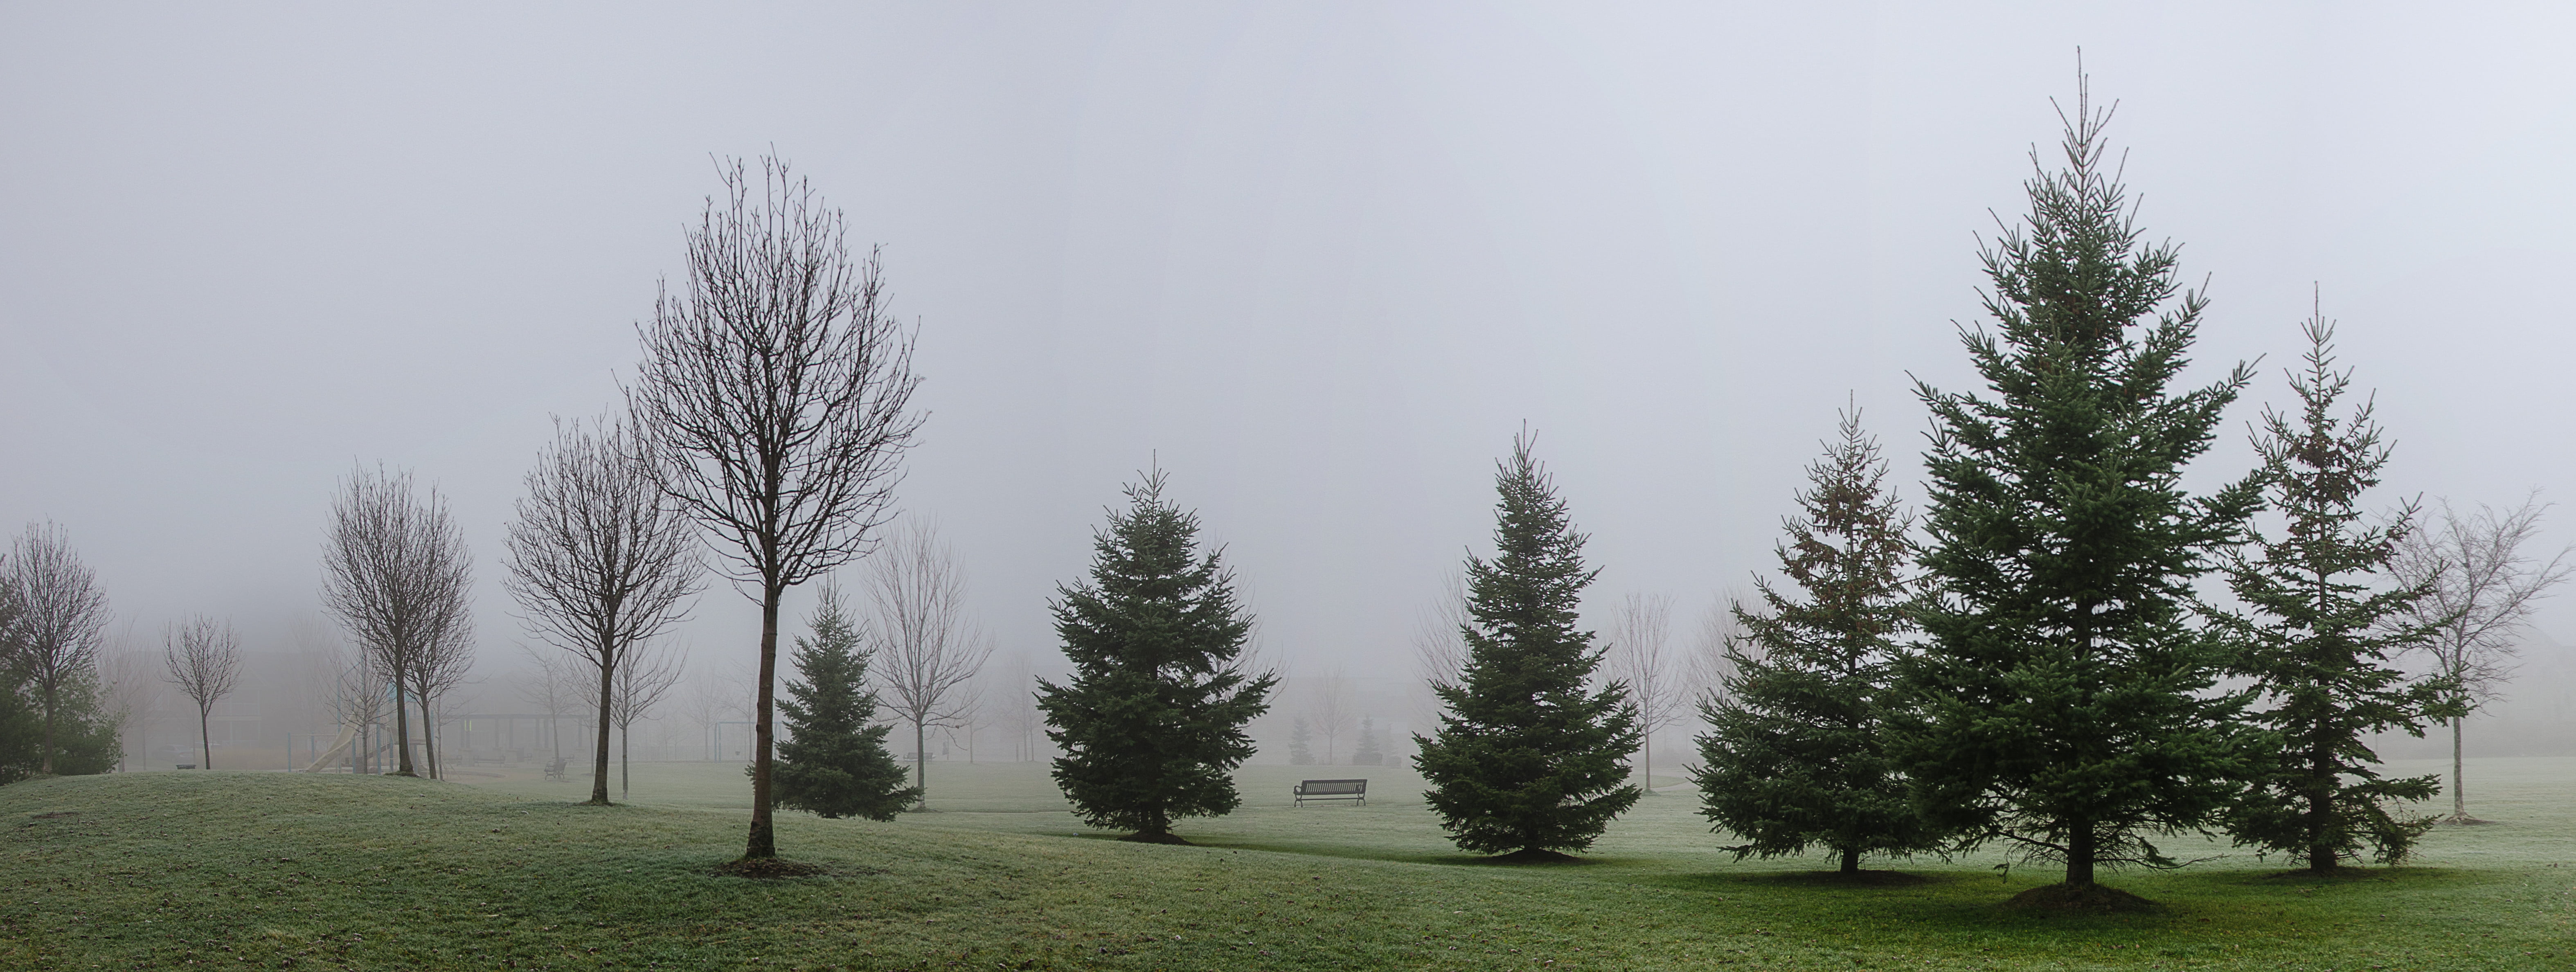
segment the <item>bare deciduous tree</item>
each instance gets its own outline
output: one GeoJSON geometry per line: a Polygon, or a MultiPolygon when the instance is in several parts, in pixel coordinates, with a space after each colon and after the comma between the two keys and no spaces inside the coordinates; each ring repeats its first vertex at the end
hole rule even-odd
{"type": "Polygon", "coordinates": [[[431,778],[443,778],[443,766],[439,754],[439,729],[456,720],[457,714],[444,703],[452,691],[467,680],[474,659],[470,627],[460,623],[450,627],[428,642],[425,649],[412,654],[412,681],[419,695],[425,720],[423,739],[424,753],[431,778]]]}
{"type": "Polygon", "coordinates": [[[1694,702],[1720,691],[1733,667],[1726,657],[1727,645],[1740,634],[1740,625],[1729,606],[1739,601],[1735,593],[1729,591],[1720,595],[1703,616],[1693,636],[1690,649],[1684,660],[1679,684],[1685,700],[1694,702]]]}
{"type": "Polygon", "coordinates": [[[552,755],[555,760],[562,760],[559,726],[560,719],[581,709],[583,689],[576,674],[568,670],[570,662],[523,647],[522,651],[536,668],[536,672],[519,683],[517,693],[522,700],[546,715],[552,755]]]}
{"type": "Polygon", "coordinates": [[[744,860],[774,858],[773,723],[779,604],[785,590],[865,555],[888,512],[901,461],[922,419],[908,405],[918,380],[910,368],[914,336],[886,311],[876,255],[854,264],[845,242],[845,223],[778,159],[763,158],[763,180],[755,187],[738,160],[723,173],[725,200],[709,199],[700,226],[688,232],[686,291],[660,295],[652,324],[639,328],[647,359],[626,394],[637,433],[663,474],[662,489],[712,534],[731,565],[730,579],[758,591],[762,620],[754,713],[753,815],[744,860]]]}
{"type": "Polygon", "coordinates": [[[503,584],[526,612],[522,619],[537,636],[580,657],[598,677],[591,804],[608,804],[609,739],[615,682],[629,652],[686,617],[683,602],[698,590],[699,569],[694,557],[691,520],[661,491],[653,455],[639,448],[625,427],[603,419],[586,425],[558,423],[555,445],[525,477],[525,489],[505,538],[508,575],[503,584]]]}
{"type": "MultiPolygon", "coordinates": [[[[99,696],[109,723],[114,726],[121,742],[118,769],[125,772],[130,753],[149,753],[148,735],[145,731],[165,683],[160,674],[160,659],[151,652],[133,647],[133,619],[128,620],[123,631],[109,647],[103,646],[97,666],[100,683],[99,696]]],[[[5,649],[0,649],[0,669],[7,665],[5,649]]]]}
{"type": "Polygon", "coordinates": [[[203,768],[211,770],[210,716],[212,704],[235,689],[240,667],[239,641],[228,622],[221,623],[204,616],[196,616],[165,631],[164,660],[171,682],[199,708],[203,768]]]}
{"type": "Polygon", "coordinates": [[[996,676],[991,696],[995,704],[995,716],[998,727],[1012,735],[1016,761],[1029,762],[1039,758],[1036,742],[1040,730],[1046,725],[1043,713],[1035,706],[1035,681],[1028,655],[1020,652],[996,676]]]}
{"type": "Polygon", "coordinates": [[[44,727],[38,773],[53,774],[62,691],[88,684],[83,679],[94,674],[97,653],[110,613],[93,571],[78,559],[62,526],[49,522],[30,525],[12,544],[2,574],[16,613],[15,665],[34,690],[43,713],[44,727]]]}
{"type": "Polygon", "coordinates": [[[631,745],[631,728],[636,721],[649,718],[651,710],[663,700],[678,683],[682,675],[683,653],[636,646],[618,667],[609,712],[619,734],[619,768],[621,799],[631,794],[631,772],[628,762],[631,745]]]}
{"type": "Polygon", "coordinates": [[[1433,688],[1455,685],[1461,677],[1468,654],[1464,631],[1473,621],[1467,611],[1467,597],[1462,573],[1453,569],[1444,576],[1442,591],[1420,615],[1413,641],[1424,690],[1416,694],[1420,716],[1435,722],[1444,708],[1433,688]]]}
{"type": "Polygon", "coordinates": [[[692,681],[684,698],[685,712],[697,723],[705,737],[709,761],[720,760],[721,735],[720,726],[728,717],[745,713],[743,703],[749,693],[743,690],[739,680],[708,674],[701,674],[692,681]]]}
{"type": "Polygon", "coordinates": [[[870,566],[868,592],[874,612],[869,633],[876,650],[870,674],[879,682],[889,711],[912,728],[915,739],[916,785],[922,792],[916,806],[926,808],[927,729],[956,727],[977,702],[971,683],[994,650],[989,639],[966,615],[964,578],[948,548],[929,527],[916,524],[902,531],[870,566]]]}
{"type": "Polygon", "coordinates": [[[1612,625],[1603,674],[1607,680],[1624,682],[1638,713],[1638,726],[1641,736],[1640,763],[1645,793],[1652,793],[1652,749],[1654,733],[1679,721],[1691,697],[1668,649],[1672,598],[1668,595],[1627,595],[1612,625]]]}
{"type": "MultiPolygon", "coordinates": [[[[343,727],[350,754],[350,765],[353,773],[371,773],[377,770],[376,755],[377,731],[391,712],[394,692],[385,675],[385,670],[372,653],[362,648],[352,657],[334,653],[336,675],[329,706],[337,723],[343,727]]],[[[307,771],[318,771],[321,763],[318,759],[307,771]]]]}
{"type": "MultiPolygon", "coordinates": [[[[2473,513],[2456,510],[2445,500],[2439,519],[2405,535],[2391,564],[2401,586],[2430,585],[2431,595],[2415,602],[2407,623],[2433,626],[2435,635],[2426,647],[2435,675],[2456,682],[2470,711],[2497,700],[2517,665],[2519,639],[2538,601],[2576,569],[2565,549],[2543,561],[2522,548],[2538,533],[2538,519],[2547,508],[2534,493],[2516,508],[2501,511],[2482,505],[2473,513]]],[[[2477,822],[2467,811],[2463,785],[2462,716],[2449,719],[2453,737],[2453,770],[2450,790],[2455,805],[2451,823],[2477,822]]]]}
{"type": "Polygon", "coordinates": [[[415,776],[406,696],[422,703],[425,718],[435,693],[419,679],[439,676],[461,657],[469,660],[470,554],[441,494],[432,487],[425,502],[415,499],[410,474],[358,468],[344,482],[334,502],[324,548],[324,602],[391,684],[397,775],[415,776]]]}
{"type": "Polygon", "coordinates": [[[1321,734],[1325,744],[1323,765],[1340,765],[1338,740],[1355,729],[1359,716],[1354,700],[1351,682],[1341,669],[1337,668],[1311,686],[1306,719],[1311,730],[1321,734]]]}

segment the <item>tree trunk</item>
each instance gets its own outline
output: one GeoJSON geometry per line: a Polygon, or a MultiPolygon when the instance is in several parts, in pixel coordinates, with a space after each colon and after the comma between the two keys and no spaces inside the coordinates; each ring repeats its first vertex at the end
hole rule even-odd
{"type": "Polygon", "coordinates": [[[773,826],[772,745],[772,720],[779,608],[783,587],[773,579],[764,583],[762,610],[763,621],[754,725],[753,814],[744,859],[768,859],[777,857],[773,826]]]}
{"type": "Polygon", "coordinates": [[[2465,796],[2463,786],[2462,725],[2463,719],[2456,717],[2451,720],[2453,735],[2453,755],[2452,792],[2454,799],[2453,823],[2465,823],[2469,818],[2465,808],[2465,796]]]}
{"type": "Polygon", "coordinates": [[[2312,751],[2312,758],[2307,829],[2309,841],[2309,869],[2320,874],[2332,872],[2340,856],[2333,833],[2333,787],[2335,778],[2332,772],[2330,752],[2321,746],[2312,751]]]}
{"type": "MultiPolygon", "coordinates": [[[[1644,742],[1640,749],[1641,765],[1644,777],[1642,792],[1648,794],[1653,793],[1653,787],[1651,765],[1651,733],[1644,735],[1644,742]]],[[[1852,867],[1847,867],[1846,871],[1852,870],[1852,867]]]]}
{"type": "Polygon", "coordinates": [[[56,686],[48,685],[44,693],[45,721],[43,748],[39,773],[49,776],[53,774],[55,769],[54,758],[56,740],[57,706],[56,702],[57,690],[56,686]]]}
{"type": "Polygon", "coordinates": [[[2095,884],[2095,857],[2097,852],[2094,831],[2091,820],[2077,820],[2069,839],[2065,884],[2075,888],[2089,888],[2095,884]]]}
{"type": "Polygon", "coordinates": [[[1861,852],[1856,848],[1847,848],[1842,851],[1840,869],[1841,874],[1847,876],[1856,876],[1860,873],[1861,852]]]}
{"type": "Polygon", "coordinates": [[[393,706],[396,715],[397,745],[397,767],[393,775],[416,776],[409,745],[408,720],[408,705],[405,699],[407,693],[402,689],[402,678],[398,675],[392,679],[393,697],[393,706]]]}
{"type": "Polygon", "coordinates": [[[915,720],[916,747],[915,751],[916,775],[916,810],[927,810],[926,769],[927,760],[924,722],[915,720]]]}
{"type": "MultiPolygon", "coordinates": [[[[613,663],[600,665],[599,698],[597,707],[598,719],[594,750],[594,783],[589,805],[606,805],[610,803],[607,790],[610,752],[610,734],[613,699],[613,663]]],[[[602,654],[603,658],[613,658],[613,655],[602,654]]]]}
{"type": "Polygon", "coordinates": [[[631,726],[621,726],[619,730],[619,749],[621,798],[631,797],[631,767],[629,761],[631,753],[631,726]]]}
{"type": "Polygon", "coordinates": [[[439,766],[436,742],[437,720],[435,714],[434,700],[426,694],[425,684],[419,694],[419,702],[423,716],[423,757],[428,778],[439,779],[439,766]]]}
{"type": "Polygon", "coordinates": [[[210,706],[201,705],[201,750],[203,762],[199,764],[201,770],[211,770],[210,717],[210,706]]]}

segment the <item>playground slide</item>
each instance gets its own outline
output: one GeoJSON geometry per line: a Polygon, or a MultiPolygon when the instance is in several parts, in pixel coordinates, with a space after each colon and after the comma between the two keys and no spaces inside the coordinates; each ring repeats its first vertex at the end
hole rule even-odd
{"type": "Polygon", "coordinates": [[[343,757],[356,739],[355,727],[344,726],[342,731],[332,747],[301,771],[309,773],[320,772],[323,767],[343,757]]]}

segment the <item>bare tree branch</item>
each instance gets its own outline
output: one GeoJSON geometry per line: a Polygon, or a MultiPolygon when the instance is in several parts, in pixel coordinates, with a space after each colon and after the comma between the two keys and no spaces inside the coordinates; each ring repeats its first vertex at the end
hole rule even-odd
{"type": "MultiPolygon", "coordinates": [[[[2544,562],[2522,548],[2538,534],[2538,519],[2548,507],[2534,491],[2519,507],[2501,511],[2481,504],[2475,512],[2462,512],[2443,500],[2438,521],[2402,535],[2391,565],[2401,587],[2428,586],[2430,595],[2414,602],[2403,623],[2430,627],[2435,635],[2423,650],[2430,656],[2435,675],[2458,683],[2468,711],[2498,700],[2519,663],[2520,639],[2538,602],[2576,569],[2569,561],[2572,550],[2562,549],[2544,562]]],[[[2462,716],[2452,719],[2454,822],[2469,822],[2463,785],[2462,716]]]]}
{"type": "Polygon", "coordinates": [[[876,657],[870,671],[883,688],[888,709],[915,731],[916,786],[923,789],[918,806],[926,808],[926,729],[958,726],[977,700],[971,684],[994,650],[989,637],[966,616],[964,579],[949,549],[928,526],[915,524],[900,532],[890,548],[872,562],[867,589],[874,611],[869,630],[876,657]]]}
{"type": "Polygon", "coordinates": [[[1458,685],[1467,657],[1466,631],[1473,622],[1467,610],[1467,597],[1463,574],[1453,569],[1443,576],[1443,589],[1420,614],[1413,640],[1413,645],[1424,691],[1416,695],[1421,717],[1435,722],[1443,707],[1435,691],[1441,687],[1458,685]]]}
{"type": "Polygon", "coordinates": [[[97,652],[110,617],[104,593],[98,588],[94,572],[78,559],[62,526],[49,522],[30,525],[12,544],[4,566],[0,566],[16,614],[15,663],[35,692],[44,714],[43,748],[37,772],[48,775],[54,772],[62,692],[94,672],[97,652]]]}
{"type": "Polygon", "coordinates": [[[164,660],[171,681],[199,708],[203,769],[211,769],[210,715],[212,704],[235,689],[240,667],[239,641],[228,622],[220,623],[201,615],[172,627],[165,633],[164,660]]]}
{"type": "Polygon", "coordinates": [[[598,677],[591,804],[608,804],[609,737],[615,687],[628,652],[687,616],[682,603],[699,589],[692,520],[661,491],[656,455],[638,447],[626,426],[606,419],[568,425],[558,420],[556,442],[525,477],[525,489],[505,538],[506,588],[526,612],[520,619],[537,637],[579,656],[598,677]]]}
{"type": "Polygon", "coordinates": [[[764,157],[762,182],[755,188],[738,159],[723,172],[725,199],[709,200],[700,226],[688,233],[686,289],[660,295],[652,324],[638,328],[647,357],[626,397],[642,451],[656,458],[662,489],[715,538],[734,581],[757,588],[763,616],[754,710],[754,810],[744,860],[774,858],[773,721],[779,601],[784,590],[867,554],[873,531],[886,521],[901,462],[923,418],[911,409],[913,334],[887,313],[875,252],[861,265],[850,260],[841,213],[823,206],[781,159],[764,157]]]}
{"type": "Polygon", "coordinates": [[[1306,713],[1310,727],[1321,734],[1325,742],[1324,765],[1340,765],[1338,744],[1343,735],[1355,730],[1359,715],[1354,698],[1351,681],[1341,669],[1336,668],[1311,685],[1306,713]]]}
{"type": "Polygon", "coordinates": [[[1672,598],[1668,595],[1628,594],[1610,628],[1602,679],[1626,683],[1631,702],[1637,707],[1641,762],[1647,792],[1652,792],[1651,750],[1654,733],[1679,721],[1689,695],[1668,649],[1672,598]]]}
{"type": "Polygon", "coordinates": [[[361,466],[347,478],[334,502],[324,547],[324,603],[393,685],[397,775],[418,775],[411,757],[406,691],[428,717],[434,697],[461,677],[470,660],[470,554],[441,494],[432,487],[425,502],[415,500],[410,474],[389,472],[380,466],[373,473],[361,466]]]}
{"type": "Polygon", "coordinates": [[[648,716],[681,679],[685,652],[663,647],[639,647],[629,648],[630,653],[617,670],[613,694],[610,700],[609,713],[620,735],[620,776],[621,798],[631,793],[631,774],[627,764],[632,724],[648,716]]]}

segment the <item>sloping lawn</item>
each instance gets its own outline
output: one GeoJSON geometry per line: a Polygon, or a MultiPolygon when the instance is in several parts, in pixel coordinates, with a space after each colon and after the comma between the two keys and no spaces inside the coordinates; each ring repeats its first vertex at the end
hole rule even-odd
{"type": "Polygon", "coordinates": [[[832,870],[824,877],[765,882],[713,875],[710,867],[738,853],[745,815],[723,807],[740,770],[711,764],[638,766],[637,800],[660,793],[673,805],[575,806],[588,787],[497,775],[477,785],[297,774],[159,773],[33,781],[0,789],[0,968],[1338,969],[2027,968],[2576,969],[2576,813],[2567,808],[2576,761],[2489,761],[2481,814],[2510,823],[2437,831],[2421,865],[2328,884],[2269,876],[2279,868],[2237,856],[2169,874],[2119,874],[2113,882],[2167,905],[2159,914],[2108,918],[2036,917],[1997,906],[2050,875],[1991,870],[1999,858],[1916,862],[1917,883],[1844,888],[1807,877],[1812,861],[1731,862],[1678,794],[1653,796],[1604,840],[1591,864],[1511,868],[1477,864],[1451,851],[1395,770],[1248,768],[1244,813],[1182,828],[1203,847],[1136,846],[1089,835],[1049,798],[1037,767],[934,767],[934,811],[887,824],[781,815],[780,846],[832,870]],[[1389,780],[1367,807],[1286,808],[1270,791],[1283,779],[1344,774],[1389,780]]]}

